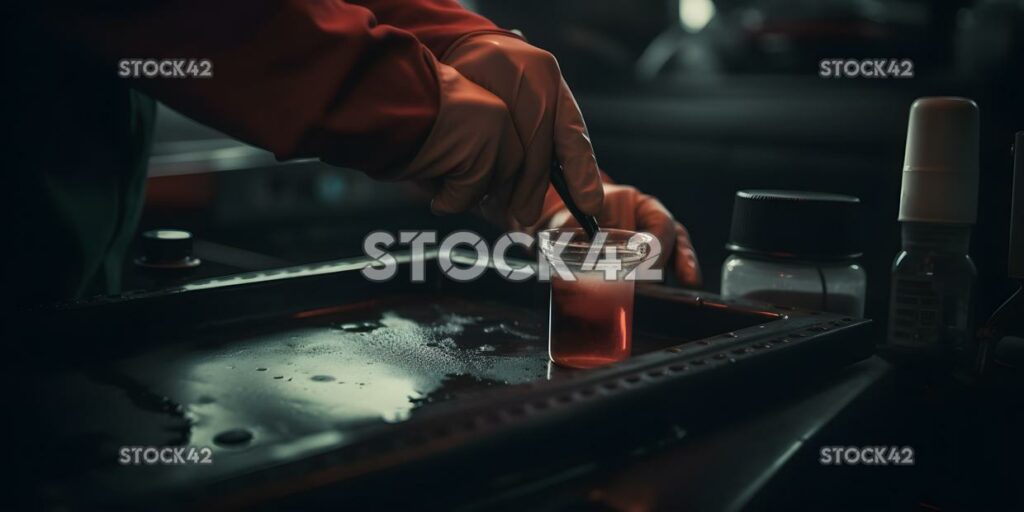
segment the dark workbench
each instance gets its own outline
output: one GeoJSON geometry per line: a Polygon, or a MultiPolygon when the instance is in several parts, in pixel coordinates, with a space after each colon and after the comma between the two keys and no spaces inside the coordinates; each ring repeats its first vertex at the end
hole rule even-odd
{"type": "Polygon", "coordinates": [[[1016,465],[1024,451],[1019,434],[1024,418],[1021,397],[1008,389],[967,392],[959,388],[922,387],[881,358],[877,357],[853,365],[836,375],[800,388],[765,390],[753,394],[749,403],[732,405],[724,420],[683,431],[678,427],[662,439],[634,448],[630,453],[572,467],[541,482],[533,482],[468,506],[464,510],[702,510],[1019,510],[1024,501],[1017,483],[1021,473],[1016,465]],[[881,446],[911,446],[915,456],[914,466],[828,466],[820,464],[820,448],[827,446],[881,446]]]}

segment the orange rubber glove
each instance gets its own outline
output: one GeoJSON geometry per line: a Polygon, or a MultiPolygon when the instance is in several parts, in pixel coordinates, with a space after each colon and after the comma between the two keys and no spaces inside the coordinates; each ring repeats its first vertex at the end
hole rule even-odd
{"type": "Polygon", "coordinates": [[[498,186],[497,215],[484,204],[483,212],[486,217],[502,225],[515,225],[506,218],[501,218],[501,205],[508,204],[511,212],[521,225],[534,225],[540,217],[549,180],[551,160],[555,157],[562,165],[574,200],[583,212],[594,216],[601,211],[603,196],[600,175],[587,129],[577,103],[562,76],[556,60],[551,54],[510,35],[483,33],[468,36],[452,45],[441,60],[455,68],[463,75],[501,98],[508,107],[525,154],[522,169],[515,182],[507,181],[498,186]]]}
{"type": "MultiPolygon", "coordinates": [[[[604,187],[604,204],[602,210],[597,216],[598,223],[602,227],[648,232],[655,236],[661,244],[662,251],[656,264],[656,268],[670,268],[682,286],[693,288],[701,287],[702,279],[695,251],[687,231],[655,197],[642,193],[634,187],[605,182],[604,187]]],[[[547,193],[542,218],[548,220],[539,228],[577,227],[578,225],[552,187],[547,193]]]]}
{"type": "MultiPolygon", "coordinates": [[[[441,94],[439,111],[428,137],[413,160],[400,170],[381,176],[388,179],[415,181],[432,193],[431,210],[438,214],[457,213],[476,208],[486,197],[494,196],[496,184],[518,181],[523,157],[523,151],[505,104],[501,99],[461,75],[451,67],[436,62],[441,94]]],[[[507,204],[496,206],[504,212],[507,204]]]]}

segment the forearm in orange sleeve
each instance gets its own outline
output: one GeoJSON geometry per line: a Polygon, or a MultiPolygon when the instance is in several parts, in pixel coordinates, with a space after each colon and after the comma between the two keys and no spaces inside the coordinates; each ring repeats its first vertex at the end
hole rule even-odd
{"type": "Polygon", "coordinates": [[[68,38],[70,44],[87,44],[114,76],[116,62],[123,58],[183,58],[210,59],[213,78],[153,78],[136,80],[133,85],[192,118],[244,141],[271,151],[279,158],[318,157],[327,162],[372,172],[399,166],[413,157],[431,129],[440,104],[435,57],[412,33],[380,22],[369,9],[343,1],[265,0],[178,0],[140,3],[106,13],[84,4],[69,4],[52,12],[56,36],[68,38]]]}

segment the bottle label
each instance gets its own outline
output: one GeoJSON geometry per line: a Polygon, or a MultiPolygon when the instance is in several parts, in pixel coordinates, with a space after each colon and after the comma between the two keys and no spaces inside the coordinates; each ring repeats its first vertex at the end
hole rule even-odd
{"type": "Polygon", "coordinates": [[[891,345],[913,349],[938,349],[941,339],[941,299],[935,288],[933,280],[919,278],[894,276],[891,300],[891,314],[888,340],[891,345]]]}

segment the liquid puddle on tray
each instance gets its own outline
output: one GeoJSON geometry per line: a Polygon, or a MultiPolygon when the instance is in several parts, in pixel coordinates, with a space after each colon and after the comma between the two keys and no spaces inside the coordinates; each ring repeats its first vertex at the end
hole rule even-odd
{"type": "MultiPolygon", "coordinates": [[[[252,432],[258,432],[261,443],[376,421],[395,422],[406,420],[419,407],[498,386],[520,384],[543,379],[547,373],[546,349],[534,333],[543,330],[543,320],[493,322],[481,316],[451,313],[436,305],[433,311],[403,311],[399,308],[384,312],[378,320],[342,322],[331,326],[307,326],[282,332],[262,334],[209,349],[165,353],[132,363],[130,372],[184,403],[192,426],[191,444],[236,447],[253,443],[252,432]],[[234,429],[244,429],[251,435],[244,443],[232,445],[233,436],[219,437],[234,429]]],[[[459,303],[460,310],[473,308],[459,303]]]]}

